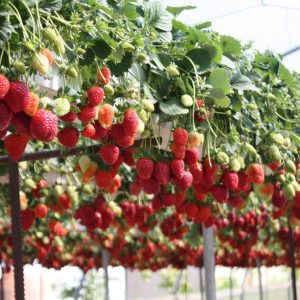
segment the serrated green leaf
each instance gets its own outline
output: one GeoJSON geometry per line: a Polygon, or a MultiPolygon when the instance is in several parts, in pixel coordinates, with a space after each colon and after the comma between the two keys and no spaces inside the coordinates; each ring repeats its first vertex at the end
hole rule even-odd
{"type": "Polygon", "coordinates": [[[5,19],[6,18],[0,17],[0,47],[1,47],[9,40],[11,36],[14,31],[14,27],[5,19]]]}
{"type": "Polygon", "coordinates": [[[92,64],[93,60],[94,62],[95,55],[93,49],[89,48],[88,48],[84,54],[82,59],[80,59],[80,64],[83,65],[88,65],[92,64]]]}
{"type": "Polygon", "coordinates": [[[240,42],[236,39],[230,36],[224,36],[226,35],[220,37],[222,38],[220,39],[223,51],[223,52],[225,55],[236,56],[240,56],[242,49],[240,42]]]}
{"type": "Polygon", "coordinates": [[[120,63],[116,64],[110,61],[107,64],[112,74],[118,77],[121,76],[131,68],[133,61],[133,55],[130,53],[126,53],[122,59],[120,63]]]}
{"type": "Polygon", "coordinates": [[[230,81],[226,71],[225,70],[221,68],[216,68],[218,69],[215,69],[211,72],[208,83],[213,86],[213,88],[217,89],[221,89],[225,95],[229,93],[230,91],[230,81]]]}
{"type": "Polygon", "coordinates": [[[223,90],[220,88],[213,88],[210,92],[209,97],[210,97],[214,100],[216,105],[221,107],[226,108],[230,105],[231,101],[225,94],[223,90]]]}
{"type": "Polygon", "coordinates": [[[212,25],[213,24],[209,21],[208,21],[206,22],[205,22],[198,24],[193,27],[196,29],[201,30],[205,28],[211,27],[212,25]]]}
{"type": "Polygon", "coordinates": [[[298,83],[294,78],[288,69],[280,62],[279,61],[278,74],[279,78],[285,82],[290,89],[297,89],[299,88],[299,84],[298,83]]]}
{"type": "Polygon", "coordinates": [[[185,32],[189,30],[189,27],[185,24],[175,19],[172,20],[173,29],[175,30],[179,30],[185,32]]]}
{"type": "Polygon", "coordinates": [[[164,102],[160,102],[159,105],[160,110],[165,114],[169,116],[172,116],[184,114],[188,114],[189,110],[182,105],[179,98],[175,97],[170,98],[164,102]]]}
{"type": "Polygon", "coordinates": [[[197,8],[197,6],[193,6],[187,5],[189,6],[178,6],[180,7],[169,6],[166,8],[168,12],[169,12],[176,17],[181,13],[186,10],[192,10],[197,8]]]}
{"type": "Polygon", "coordinates": [[[220,64],[220,65],[225,66],[231,69],[235,69],[235,64],[232,60],[225,56],[223,56],[221,61],[220,64]]]}
{"type": "Polygon", "coordinates": [[[93,48],[95,55],[101,59],[105,59],[106,58],[111,54],[112,50],[110,46],[103,40],[98,39],[100,40],[95,40],[94,43],[93,48]]]}
{"type": "Polygon", "coordinates": [[[231,77],[230,82],[233,88],[234,88],[241,91],[248,90],[255,91],[259,91],[259,89],[253,84],[249,78],[244,75],[243,75],[240,73],[236,73],[231,77]]]}
{"type": "Polygon", "coordinates": [[[121,13],[121,14],[125,16],[129,19],[133,20],[137,18],[138,16],[139,18],[139,14],[136,12],[136,8],[131,4],[127,4],[122,8],[121,13]]]}

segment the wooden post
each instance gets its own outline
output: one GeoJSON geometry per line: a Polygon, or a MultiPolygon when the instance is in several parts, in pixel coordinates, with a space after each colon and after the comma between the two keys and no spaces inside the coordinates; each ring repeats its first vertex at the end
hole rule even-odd
{"type": "Polygon", "coordinates": [[[102,265],[104,272],[105,290],[105,300],[109,300],[109,276],[108,272],[109,258],[109,252],[105,249],[103,249],[102,252],[102,265]]]}

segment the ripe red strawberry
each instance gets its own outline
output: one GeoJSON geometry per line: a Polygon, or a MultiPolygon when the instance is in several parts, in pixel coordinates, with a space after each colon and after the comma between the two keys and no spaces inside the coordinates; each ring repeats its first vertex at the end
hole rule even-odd
{"type": "Polygon", "coordinates": [[[173,140],[175,144],[180,145],[186,145],[188,141],[188,132],[183,128],[176,128],[173,133],[173,140]]]}
{"type": "Polygon", "coordinates": [[[57,136],[60,143],[66,147],[71,148],[75,147],[78,142],[79,138],[79,132],[77,128],[73,127],[68,127],[58,132],[57,136]]]}
{"type": "Polygon", "coordinates": [[[232,207],[240,209],[243,207],[244,203],[244,201],[242,197],[238,196],[230,196],[228,200],[228,202],[230,205],[232,207]]]}
{"type": "Polygon", "coordinates": [[[38,110],[39,104],[39,98],[36,94],[31,92],[30,95],[30,101],[27,103],[25,109],[24,107],[24,111],[28,116],[32,116],[35,115],[38,110]]]}
{"type": "Polygon", "coordinates": [[[11,110],[15,113],[19,112],[24,111],[30,100],[30,93],[28,88],[25,82],[21,81],[11,81],[10,84],[9,92],[5,96],[4,100],[11,110]]]}
{"type": "Polygon", "coordinates": [[[96,211],[101,213],[107,206],[107,203],[105,198],[101,192],[96,198],[94,202],[93,206],[96,211]]]}
{"type": "Polygon", "coordinates": [[[61,207],[65,209],[68,209],[72,207],[72,200],[70,196],[64,193],[65,194],[60,195],[58,199],[58,202],[61,207]]]}
{"type": "Polygon", "coordinates": [[[104,162],[109,165],[113,165],[118,159],[119,155],[119,149],[116,145],[112,145],[109,144],[102,146],[99,152],[99,155],[104,162]]]}
{"type": "Polygon", "coordinates": [[[199,149],[195,147],[191,148],[186,149],[185,154],[185,161],[188,165],[192,165],[198,162],[200,157],[199,149]]]}
{"type": "Polygon", "coordinates": [[[186,214],[189,218],[192,218],[197,214],[198,210],[197,206],[191,202],[186,202],[186,204],[184,206],[184,210],[186,214]]]}
{"type": "Polygon", "coordinates": [[[229,190],[234,191],[238,188],[239,180],[238,174],[234,172],[226,171],[222,174],[221,179],[221,181],[224,185],[228,187],[229,190]]]}
{"type": "Polygon", "coordinates": [[[114,119],[114,109],[112,105],[108,104],[105,104],[101,106],[98,113],[98,120],[101,125],[103,128],[107,128],[111,127],[112,124],[114,119]]]}
{"type": "MultiPolygon", "coordinates": [[[[294,198],[294,202],[296,207],[300,208],[300,192],[298,191],[297,191],[294,198]]],[[[272,200],[273,202],[273,199],[272,200]]]]}
{"type": "Polygon", "coordinates": [[[89,122],[97,117],[97,110],[98,112],[97,106],[92,107],[92,106],[87,105],[82,108],[80,113],[78,115],[78,119],[83,122],[89,122]]]}
{"type": "Polygon", "coordinates": [[[87,124],[86,124],[83,130],[82,135],[85,137],[89,138],[95,135],[96,131],[95,126],[93,124],[89,123],[87,124]]]}
{"type": "Polygon", "coordinates": [[[145,193],[149,194],[153,194],[155,195],[159,193],[160,191],[160,187],[158,182],[152,178],[151,178],[147,180],[140,180],[140,183],[145,193]]]}
{"type": "Polygon", "coordinates": [[[135,149],[124,149],[123,152],[124,163],[128,165],[129,166],[133,167],[135,164],[135,162],[133,158],[134,150],[135,149]]]}
{"type": "Polygon", "coordinates": [[[249,180],[248,176],[245,172],[242,171],[238,172],[238,174],[239,179],[238,182],[239,182],[238,185],[238,191],[241,192],[246,192],[250,190],[251,188],[251,184],[249,180]]]}
{"type": "Polygon", "coordinates": [[[99,122],[97,121],[96,120],[94,124],[93,124],[95,128],[95,134],[90,138],[94,140],[99,140],[104,138],[105,137],[106,137],[108,130],[108,129],[103,128],[99,122]]]}
{"type": "MultiPolygon", "coordinates": [[[[0,102],[0,131],[5,130],[9,125],[12,119],[12,113],[11,111],[4,102],[0,102]]],[[[1,73],[0,75],[1,77],[1,73]]]]}
{"type": "Polygon", "coordinates": [[[178,179],[181,179],[183,177],[184,173],[184,161],[180,159],[173,159],[170,163],[170,167],[173,175],[178,179]]]}
{"type": "Polygon", "coordinates": [[[26,114],[24,112],[20,112],[20,113],[13,114],[13,119],[12,117],[11,123],[18,132],[29,137],[31,137],[30,129],[31,117],[30,117],[26,114]]]}
{"type": "Polygon", "coordinates": [[[229,191],[227,187],[226,186],[216,185],[210,189],[211,196],[217,201],[217,202],[222,204],[227,202],[229,198],[229,191]]]}
{"type": "Polygon", "coordinates": [[[140,194],[141,190],[141,186],[139,182],[138,181],[134,181],[136,182],[131,183],[130,188],[130,194],[135,195],[133,196],[138,196],[140,194]]]}
{"type": "Polygon", "coordinates": [[[10,83],[8,79],[2,74],[0,74],[0,100],[4,99],[4,98],[8,92],[10,87],[10,83]]]}
{"type": "MultiPolygon", "coordinates": [[[[77,113],[71,110],[72,111],[70,111],[65,115],[61,116],[60,119],[66,123],[70,123],[74,122],[77,118],[77,113]]],[[[77,108],[76,104],[72,102],[71,107],[75,107],[77,108]]]]}
{"type": "Polygon", "coordinates": [[[166,193],[162,195],[162,202],[164,206],[171,206],[175,204],[176,202],[176,195],[171,193],[166,193]]]}
{"type": "Polygon", "coordinates": [[[32,209],[28,208],[21,212],[21,217],[22,227],[24,231],[29,230],[32,225],[33,225],[35,218],[34,211],[32,209]]]}
{"type": "Polygon", "coordinates": [[[107,67],[103,67],[101,68],[97,71],[96,76],[99,82],[103,84],[107,84],[109,83],[111,78],[111,74],[109,68],[107,67]]]}
{"type": "Polygon", "coordinates": [[[261,165],[257,163],[253,163],[248,166],[247,171],[246,171],[250,182],[257,184],[260,184],[264,182],[265,178],[264,171],[262,165],[261,165]]]}
{"type": "Polygon", "coordinates": [[[199,163],[197,163],[190,165],[189,166],[189,170],[193,176],[193,183],[197,183],[196,184],[202,181],[204,173],[204,169],[202,164],[198,162],[199,163]]]}
{"type": "Polygon", "coordinates": [[[106,189],[110,184],[114,176],[113,175],[111,171],[99,170],[98,170],[95,176],[95,180],[97,185],[100,189],[106,189]]]}
{"type": "Polygon", "coordinates": [[[103,100],[105,96],[104,91],[101,87],[97,86],[93,86],[88,89],[87,94],[89,101],[89,105],[92,106],[96,106],[100,104],[103,100]]]}
{"type": "Polygon", "coordinates": [[[34,209],[34,213],[36,218],[45,218],[47,216],[48,212],[48,207],[44,204],[38,204],[34,209]]]}
{"type": "Polygon", "coordinates": [[[45,110],[40,110],[32,117],[30,125],[30,131],[32,136],[37,139],[45,142],[49,142],[53,140],[57,135],[58,131],[58,118],[52,112],[45,110]]]}
{"type": "Polygon", "coordinates": [[[25,149],[29,140],[28,137],[25,136],[20,134],[11,134],[7,136],[6,137],[4,141],[4,147],[8,153],[12,160],[17,162],[19,160],[25,149]]]}
{"type": "Polygon", "coordinates": [[[175,184],[178,189],[182,191],[186,191],[192,184],[193,180],[193,178],[192,174],[188,171],[184,171],[183,177],[180,179],[175,178],[174,181],[175,184]]]}
{"type": "Polygon", "coordinates": [[[180,145],[173,143],[171,146],[171,150],[174,155],[177,159],[184,159],[185,157],[185,152],[186,148],[185,145],[180,145]]]}
{"type": "MultiPolygon", "coordinates": [[[[280,190],[275,189],[274,194],[273,192],[272,200],[271,200],[273,205],[278,208],[283,208],[285,205],[287,201],[287,200],[283,192],[280,190]]],[[[297,203],[300,195],[300,192],[296,192],[295,200],[295,204],[297,207],[297,203]],[[298,193],[298,197],[297,195],[298,193]],[[296,200],[297,198],[297,202],[296,200]]]]}
{"type": "Polygon", "coordinates": [[[154,197],[152,200],[152,206],[155,212],[156,212],[163,208],[163,204],[161,198],[157,197],[154,197]]]}
{"type": "Polygon", "coordinates": [[[5,137],[7,133],[7,129],[0,131],[0,140],[4,138],[5,137]]]}
{"type": "Polygon", "coordinates": [[[153,176],[156,180],[159,183],[165,185],[170,181],[170,169],[168,164],[164,162],[158,161],[160,162],[156,162],[154,166],[153,176]]]}
{"type": "Polygon", "coordinates": [[[125,112],[124,117],[122,124],[124,131],[126,134],[131,136],[136,135],[137,131],[138,131],[139,119],[137,114],[133,109],[129,109],[125,112]]]}
{"type": "Polygon", "coordinates": [[[152,160],[148,158],[140,158],[136,163],[136,170],[139,177],[145,180],[150,179],[153,173],[154,169],[154,164],[152,160]]]}

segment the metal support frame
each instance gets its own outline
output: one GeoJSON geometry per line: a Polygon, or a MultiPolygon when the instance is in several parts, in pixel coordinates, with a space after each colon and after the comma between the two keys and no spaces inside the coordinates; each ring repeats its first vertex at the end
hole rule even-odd
{"type": "Polygon", "coordinates": [[[256,264],[258,272],[259,288],[259,292],[260,298],[258,299],[263,300],[264,300],[263,288],[262,283],[261,267],[261,262],[259,258],[256,258],[256,264]]]}
{"type": "Polygon", "coordinates": [[[297,294],[297,280],[296,271],[295,252],[295,244],[294,235],[292,227],[290,223],[290,219],[288,218],[289,237],[289,255],[291,271],[292,286],[292,290],[293,300],[297,300],[298,299],[297,294]]]}
{"type": "Polygon", "coordinates": [[[103,249],[102,252],[102,266],[104,271],[105,295],[105,300],[109,300],[109,275],[108,271],[109,261],[109,252],[105,249],[103,249]]]}

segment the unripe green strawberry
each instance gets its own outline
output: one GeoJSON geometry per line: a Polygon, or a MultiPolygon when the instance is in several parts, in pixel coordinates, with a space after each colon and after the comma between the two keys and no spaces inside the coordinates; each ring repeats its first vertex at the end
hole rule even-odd
{"type": "Polygon", "coordinates": [[[283,174],[281,174],[276,177],[278,181],[282,184],[286,182],[286,176],[283,174]]]}
{"type": "Polygon", "coordinates": [[[21,61],[17,61],[14,63],[14,67],[18,73],[23,74],[27,73],[26,72],[26,68],[25,64],[21,61]]]}
{"type": "Polygon", "coordinates": [[[247,106],[248,109],[251,110],[256,110],[257,108],[257,107],[256,103],[249,103],[247,106]]]}
{"type": "Polygon", "coordinates": [[[288,159],[285,163],[285,167],[287,170],[288,171],[292,173],[295,173],[296,171],[296,167],[294,162],[290,159],[288,159]]]}
{"type": "Polygon", "coordinates": [[[180,77],[176,77],[175,80],[176,85],[179,87],[182,93],[186,94],[187,90],[184,82],[182,78],[180,77]]]}
{"type": "Polygon", "coordinates": [[[268,92],[267,97],[270,101],[275,102],[277,101],[277,97],[273,94],[271,93],[269,93],[268,92]]]}
{"type": "Polygon", "coordinates": [[[144,109],[149,112],[154,112],[155,108],[154,105],[152,101],[147,99],[143,99],[142,102],[144,109]]]}
{"type": "Polygon", "coordinates": [[[245,151],[248,153],[253,155],[257,153],[256,149],[250,144],[249,143],[245,143],[244,146],[245,151]]]}
{"type": "Polygon", "coordinates": [[[190,107],[192,106],[194,102],[192,97],[190,95],[186,94],[184,95],[182,95],[181,98],[181,102],[184,107],[190,107]]]}
{"type": "Polygon", "coordinates": [[[91,186],[88,184],[84,184],[82,187],[84,193],[91,195],[93,194],[93,190],[91,186]]]}
{"type": "Polygon", "coordinates": [[[86,53],[86,50],[82,48],[77,48],[76,50],[77,54],[82,55],[86,53]]]}
{"type": "Polygon", "coordinates": [[[29,178],[25,180],[25,185],[30,188],[32,189],[36,189],[37,187],[36,183],[32,180],[34,179],[29,178]]]}
{"type": "Polygon", "coordinates": [[[268,153],[272,161],[279,162],[280,162],[282,157],[281,158],[281,154],[278,147],[275,145],[271,145],[268,150],[268,153]]]}
{"type": "Polygon", "coordinates": [[[300,185],[297,181],[293,181],[292,184],[295,190],[295,192],[299,192],[300,190],[300,185]]]}
{"type": "Polygon", "coordinates": [[[72,78],[76,78],[78,77],[78,73],[76,69],[73,67],[69,67],[66,72],[66,75],[70,76],[72,78]]]}
{"type": "Polygon", "coordinates": [[[53,48],[56,54],[59,55],[63,55],[65,52],[65,47],[63,38],[60,36],[58,36],[55,41],[53,45],[53,48]]]}
{"type": "Polygon", "coordinates": [[[141,109],[138,113],[138,115],[141,120],[146,123],[147,122],[148,122],[150,115],[149,117],[149,113],[148,113],[143,109],[141,109]]]}
{"type": "Polygon", "coordinates": [[[31,42],[27,42],[24,44],[24,48],[28,51],[33,52],[35,49],[35,47],[33,43],[31,42]]]}
{"type": "Polygon", "coordinates": [[[59,196],[63,194],[64,192],[63,187],[60,185],[55,185],[54,190],[56,195],[59,196]]]}
{"type": "Polygon", "coordinates": [[[47,73],[50,67],[48,58],[44,55],[40,53],[37,53],[33,55],[32,60],[32,67],[38,72],[43,75],[47,73]]]}
{"type": "Polygon", "coordinates": [[[44,245],[48,245],[50,242],[50,240],[48,236],[43,236],[42,240],[44,245]]]}
{"type": "Polygon", "coordinates": [[[45,39],[49,41],[49,42],[53,44],[53,42],[54,44],[57,38],[57,35],[54,29],[47,27],[43,30],[43,35],[45,39]]]}
{"type": "Polygon", "coordinates": [[[110,84],[106,84],[105,86],[104,84],[103,90],[104,88],[105,95],[109,96],[113,96],[114,94],[114,89],[112,85],[110,84]]]}
{"type": "Polygon", "coordinates": [[[147,59],[147,55],[143,53],[140,53],[137,58],[138,62],[142,63],[143,62],[147,59]]]}
{"type": "Polygon", "coordinates": [[[138,133],[140,133],[140,134],[144,132],[145,128],[145,126],[144,122],[140,119],[139,120],[138,129],[138,133]]]}
{"type": "Polygon", "coordinates": [[[243,157],[241,156],[237,157],[237,159],[238,159],[241,166],[241,169],[244,169],[245,167],[245,161],[243,157]]]}
{"type": "Polygon", "coordinates": [[[43,168],[42,168],[44,172],[50,172],[50,166],[47,164],[43,165],[43,168]]]}
{"type": "Polygon", "coordinates": [[[150,130],[144,130],[144,131],[141,136],[143,139],[149,138],[151,134],[150,130]]]}
{"type": "Polygon", "coordinates": [[[135,50],[135,48],[131,43],[127,42],[123,42],[121,46],[123,50],[130,52],[136,51],[135,50]]]}
{"type": "Polygon", "coordinates": [[[287,182],[291,183],[297,180],[296,179],[296,178],[294,174],[290,173],[286,173],[285,175],[286,181],[287,182]]]}
{"type": "Polygon", "coordinates": [[[54,100],[54,109],[57,116],[60,117],[66,115],[70,110],[70,102],[65,98],[58,98],[54,100]]]}
{"type": "Polygon", "coordinates": [[[39,231],[38,232],[37,230],[36,235],[40,240],[43,236],[43,232],[39,231]]]}
{"type": "Polygon", "coordinates": [[[224,152],[222,152],[222,151],[218,153],[216,157],[218,163],[222,165],[225,165],[229,163],[229,159],[228,155],[224,152]]]}
{"type": "Polygon", "coordinates": [[[41,107],[42,108],[46,108],[49,104],[50,102],[51,104],[51,99],[47,97],[43,97],[39,99],[41,100],[40,101],[39,103],[41,107]]]}
{"type": "Polygon", "coordinates": [[[180,75],[180,73],[178,69],[178,66],[174,64],[172,64],[167,67],[167,72],[170,77],[175,77],[180,75]]]}
{"type": "Polygon", "coordinates": [[[289,137],[285,137],[283,142],[283,146],[287,148],[290,148],[291,146],[291,141],[289,137]]]}
{"type": "Polygon", "coordinates": [[[295,193],[295,189],[292,183],[290,183],[288,184],[284,186],[283,185],[282,191],[287,199],[290,200],[291,200],[295,197],[296,191],[295,193]]]}
{"type": "Polygon", "coordinates": [[[235,158],[231,159],[229,164],[230,166],[230,168],[231,170],[236,172],[240,171],[241,167],[241,166],[240,162],[238,158],[235,158]]]}
{"type": "Polygon", "coordinates": [[[282,145],[284,143],[284,139],[281,133],[271,133],[270,136],[271,141],[277,144],[282,145]]]}
{"type": "Polygon", "coordinates": [[[88,169],[91,163],[91,159],[86,155],[82,155],[79,159],[79,161],[78,161],[81,171],[84,172],[88,169]]]}

